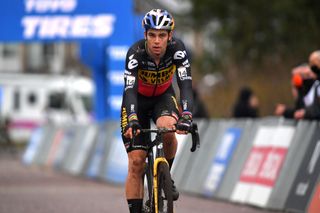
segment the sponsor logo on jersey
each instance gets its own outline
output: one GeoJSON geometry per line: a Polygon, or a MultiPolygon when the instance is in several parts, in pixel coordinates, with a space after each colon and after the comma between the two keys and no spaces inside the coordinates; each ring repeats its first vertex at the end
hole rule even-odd
{"type": "Polygon", "coordinates": [[[162,70],[158,71],[143,70],[139,70],[139,74],[138,75],[140,80],[141,80],[145,83],[153,85],[156,84],[162,84],[168,82],[172,77],[176,69],[176,67],[177,66],[173,65],[172,66],[162,70]]]}
{"type": "Polygon", "coordinates": [[[126,85],[125,90],[130,89],[128,88],[133,88],[135,81],[136,78],[134,76],[130,76],[126,75],[125,78],[126,85]]]}
{"type": "Polygon", "coordinates": [[[186,51],[178,51],[174,54],[174,58],[175,60],[180,59],[184,59],[186,56],[186,51]]]}
{"type": "Polygon", "coordinates": [[[188,104],[187,100],[182,100],[182,105],[183,111],[186,111],[188,108],[188,104]]]}
{"type": "Polygon", "coordinates": [[[127,114],[126,109],[127,108],[123,107],[121,113],[121,128],[123,133],[125,127],[126,127],[128,123],[127,118],[127,114]]]}
{"type": "Polygon", "coordinates": [[[186,67],[182,67],[184,66],[178,68],[178,75],[181,81],[182,80],[191,80],[192,78],[192,77],[187,75],[187,71],[186,67]]]}
{"type": "Polygon", "coordinates": [[[138,65],[138,61],[136,59],[132,58],[133,59],[129,60],[128,65],[128,69],[130,70],[136,68],[138,65]]]}
{"type": "Polygon", "coordinates": [[[184,67],[190,67],[190,64],[187,58],[182,64],[184,67]]]}

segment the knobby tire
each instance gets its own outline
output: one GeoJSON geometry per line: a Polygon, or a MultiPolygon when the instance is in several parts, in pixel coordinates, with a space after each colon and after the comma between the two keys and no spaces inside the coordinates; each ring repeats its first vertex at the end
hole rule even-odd
{"type": "Polygon", "coordinates": [[[159,213],[173,213],[173,201],[172,188],[172,184],[171,177],[168,164],[164,162],[160,162],[158,165],[157,169],[158,195],[158,203],[159,213]]]}
{"type": "Polygon", "coordinates": [[[145,177],[144,181],[146,181],[146,188],[144,192],[144,208],[143,213],[154,213],[154,205],[153,188],[153,178],[152,169],[150,169],[148,163],[145,168],[145,173],[144,177],[145,177]]]}

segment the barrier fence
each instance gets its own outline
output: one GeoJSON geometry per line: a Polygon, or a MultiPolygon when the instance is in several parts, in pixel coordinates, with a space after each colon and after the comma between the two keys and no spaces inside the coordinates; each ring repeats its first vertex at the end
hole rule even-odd
{"type": "MultiPolygon", "coordinates": [[[[225,119],[197,120],[200,135],[201,147],[194,153],[190,153],[191,141],[191,136],[177,135],[178,143],[178,149],[175,162],[172,171],[172,175],[179,190],[185,192],[211,199],[219,199],[237,203],[252,205],[262,208],[291,212],[297,212],[320,213],[320,130],[319,123],[314,121],[296,121],[270,117],[272,118],[233,120],[235,119],[225,119]]],[[[45,125],[34,131],[23,156],[23,162],[28,165],[39,165],[46,166],[75,175],[84,176],[91,179],[97,179],[117,184],[124,184],[127,174],[127,156],[121,138],[119,124],[116,120],[104,123],[94,124],[86,126],[82,125],[60,126],[45,125]]]]}

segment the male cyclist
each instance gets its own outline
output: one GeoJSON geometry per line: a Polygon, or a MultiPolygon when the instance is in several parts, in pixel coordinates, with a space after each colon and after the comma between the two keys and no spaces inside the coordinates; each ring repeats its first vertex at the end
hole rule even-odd
{"type": "MultiPolygon", "coordinates": [[[[146,145],[150,139],[150,134],[140,133],[139,129],[144,128],[150,128],[150,120],[152,119],[158,128],[176,128],[178,134],[186,134],[192,123],[192,83],[191,72],[186,50],[183,43],[179,40],[173,37],[174,21],[172,16],[166,10],[158,9],[154,9],[145,14],[142,22],[144,29],[144,38],[131,46],[127,53],[126,60],[126,67],[124,75],[125,84],[121,112],[121,122],[122,138],[128,154],[129,165],[126,183],[126,196],[130,213],[141,213],[142,209],[143,188],[142,179],[144,164],[146,157],[146,145]],[[174,73],[176,76],[180,91],[180,99],[182,111],[180,115],[172,84],[174,73]],[[136,132],[135,142],[130,147],[130,141],[133,137],[134,132],[136,132]]],[[[165,156],[169,163],[170,169],[173,163],[177,148],[177,141],[174,133],[169,133],[164,136],[164,144],[165,156]]],[[[176,201],[180,195],[173,184],[173,196],[176,201]]]]}

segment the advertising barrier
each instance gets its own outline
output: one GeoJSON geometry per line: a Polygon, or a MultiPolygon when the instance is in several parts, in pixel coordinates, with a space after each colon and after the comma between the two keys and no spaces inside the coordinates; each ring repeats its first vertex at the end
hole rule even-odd
{"type": "MultiPolygon", "coordinates": [[[[204,160],[201,162],[205,162],[205,160],[201,158],[205,156],[199,154],[201,149],[197,149],[194,153],[190,151],[192,144],[192,137],[190,134],[187,136],[187,140],[182,143],[184,143],[185,155],[188,156],[187,163],[185,168],[184,175],[181,180],[176,180],[178,185],[181,184],[181,189],[190,192],[199,193],[198,183],[202,181],[201,177],[199,176],[199,172],[203,169],[199,166],[199,160],[204,160]],[[200,180],[198,181],[194,181],[195,179],[200,180]]],[[[204,134],[209,130],[207,129],[208,125],[208,121],[204,120],[200,121],[197,121],[199,134],[202,135],[204,134]]],[[[200,143],[201,143],[202,139],[201,137],[200,139],[200,143]]],[[[181,165],[177,164],[176,164],[177,167],[181,165]]],[[[200,144],[200,148],[203,145],[201,144],[200,144]]]]}
{"type": "MultiPolygon", "coordinates": [[[[281,170],[282,171],[279,175],[276,185],[274,187],[267,206],[270,209],[275,209],[280,210],[285,208],[285,202],[289,195],[290,189],[298,172],[299,172],[299,167],[304,157],[306,151],[311,141],[314,131],[316,131],[316,122],[301,121],[296,125],[296,130],[289,148],[285,161],[281,170]]],[[[291,121],[291,125],[295,125],[293,121],[291,121]]]]}
{"type": "Polygon", "coordinates": [[[93,179],[103,179],[105,166],[108,156],[110,148],[111,144],[112,145],[111,141],[106,140],[112,138],[110,137],[117,128],[119,123],[115,122],[108,122],[106,123],[99,124],[98,129],[99,130],[97,134],[96,140],[93,146],[88,165],[86,171],[86,176],[93,179]]]}
{"type": "Polygon", "coordinates": [[[320,211],[320,174],[319,177],[313,194],[311,198],[310,202],[307,213],[319,213],[320,211]]]}
{"type": "Polygon", "coordinates": [[[27,148],[24,153],[22,160],[25,164],[29,165],[33,163],[36,156],[40,147],[44,132],[43,129],[43,127],[39,127],[33,131],[33,133],[30,138],[29,144],[27,148]]]}
{"type": "Polygon", "coordinates": [[[222,138],[215,156],[206,179],[205,178],[204,187],[204,194],[207,196],[211,197],[219,187],[221,182],[223,178],[227,167],[238,144],[238,142],[241,136],[242,131],[240,128],[230,127],[225,131],[225,132],[222,138]]]}
{"type": "Polygon", "coordinates": [[[107,164],[106,162],[105,179],[108,181],[116,183],[124,183],[126,179],[127,175],[128,167],[128,159],[126,151],[122,141],[120,130],[121,129],[117,129],[112,135],[112,139],[111,142],[112,144],[110,148],[110,152],[108,155],[107,164]]]}
{"type": "MultiPolygon", "coordinates": [[[[179,146],[173,168],[171,172],[179,191],[212,198],[222,199],[227,201],[252,205],[264,208],[290,212],[303,212],[314,213],[319,212],[320,176],[320,128],[318,122],[301,121],[297,122],[289,120],[270,118],[262,119],[226,120],[221,119],[203,120],[196,121],[198,124],[201,144],[195,153],[190,153],[191,141],[191,135],[177,135],[179,146]]],[[[40,165],[64,171],[74,175],[85,176],[92,179],[98,179],[117,184],[124,184],[127,174],[127,155],[121,139],[119,124],[113,120],[104,123],[89,125],[80,125],[58,126],[46,125],[35,131],[23,155],[22,161],[28,165],[40,165]]]]}
{"type": "Polygon", "coordinates": [[[292,139],[294,132],[294,127],[288,126],[261,126],[259,129],[255,138],[253,146],[241,174],[239,183],[237,184],[232,196],[232,201],[248,203],[262,207],[266,206],[280,171],[282,165],[285,159],[287,151],[292,139]]]}
{"type": "Polygon", "coordinates": [[[260,122],[249,119],[242,119],[234,121],[234,126],[242,129],[241,136],[238,143],[239,143],[232,156],[231,161],[226,169],[225,174],[221,182],[221,186],[217,190],[216,194],[217,198],[225,200],[229,200],[231,196],[233,190],[240,177],[241,171],[249,153],[253,143],[253,139],[260,124],[260,122]]]}
{"type": "Polygon", "coordinates": [[[316,132],[315,130],[309,146],[305,153],[303,160],[299,168],[299,172],[296,177],[289,194],[290,194],[286,203],[286,209],[291,210],[298,212],[304,212],[306,211],[309,199],[313,191],[318,177],[320,173],[320,137],[319,124],[317,124],[316,132]]]}
{"type": "Polygon", "coordinates": [[[57,150],[54,156],[52,156],[49,162],[51,163],[47,163],[47,166],[53,166],[58,169],[62,169],[63,168],[63,164],[67,155],[72,149],[71,145],[74,141],[76,134],[76,130],[77,128],[73,126],[72,126],[65,127],[63,131],[61,130],[57,133],[58,135],[62,133],[62,138],[59,142],[58,141],[59,145],[57,148],[57,150]]]}
{"type": "Polygon", "coordinates": [[[55,137],[56,137],[56,132],[62,127],[56,127],[51,125],[47,125],[43,127],[43,132],[44,130],[43,136],[41,139],[41,140],[37,153],[36,158],[35,156],[34,161],[33,163],[39,165],[45,165],[47,161],[48,155],[50,151],[51,146],[55,137]]]}
{"type": "Polygon", "coordinates": [[[190,152],[191,144],[191,136],[188,136],[188,140],[183,142],[184,144],[180,159],[175,162],[176,168],[172,175],[176,185],[180,190],[190,192],[197,193],[201,193],[201,185],[199,186],[197,185],[202,184],[206,174],[204,169],[209,167],[209,161],[205,158],[211,158],[215,145],[215,137],[212,136],[220,131],[217,130],[220,128],[218,123],[214,122],[210,122],[209,125],[206,123],[198,123],[198,125],[200,136],[200,148],[195,153],[190,152]],[[193,181],[198,180],[200,181],[193,181]]]}

